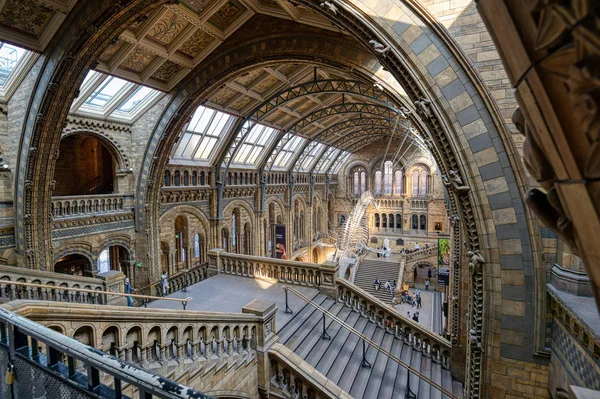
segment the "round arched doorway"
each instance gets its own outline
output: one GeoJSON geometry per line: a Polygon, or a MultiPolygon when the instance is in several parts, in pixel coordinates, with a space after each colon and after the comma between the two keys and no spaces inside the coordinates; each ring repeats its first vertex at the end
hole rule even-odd
{"type": "Polygon", "coordinates": [[[92,265],[90,261],[86,256],[79,254],[71,254],[64,256],[57,261],[54,266],[54,272],[59,273],[89,277],[92,277],[92,265]]]}

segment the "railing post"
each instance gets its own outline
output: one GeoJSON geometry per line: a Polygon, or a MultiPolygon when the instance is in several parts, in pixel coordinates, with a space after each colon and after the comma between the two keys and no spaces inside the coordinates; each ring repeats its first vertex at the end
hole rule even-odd
{"type": "Polygon", "coordinates": [[[288,301],[288,288],[284,289],[285,293],[285,303],[286,307],[285,312],[287,314],[292,314],[293,312],[289,306],[288,301]]]}
{"type": "Polygon", "coordinates": [[[325,262],[319,266],[320,282],[319,289],[320,293],[327,295],[330,298],[335,300],[337,295],[337,289],[335,285],[335,279],[337,278],[337,274],[339,270],[339,264],[332,262],[325,262]]]}
{"type": "Polygon", "coordinates": [[[323,331],[321,335],[321,339],[327,340],[331,340],[331,338],[329,334],[327,333],[326,328],[326,324],[325,313],[323,313],[322,321],[323,327],[323,331]]]}
{"type": "Polygon", "coordinates": [[[370,363],[366,358],[366,354],[367,352],[365,340],[363,338],[362,343],[362,358],[361,367],[370,368],[372,367],[370,363]]]}

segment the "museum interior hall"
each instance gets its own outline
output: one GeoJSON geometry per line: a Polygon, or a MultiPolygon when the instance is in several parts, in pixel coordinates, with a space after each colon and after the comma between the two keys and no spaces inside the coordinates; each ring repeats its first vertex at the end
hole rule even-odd
{"type": "Polygon", "coordinates": [[[0,11],[0,399],[50,398],[389,399],[592,399],[600,394],[600,3],[589,0],[1,0],[0,11]]]}

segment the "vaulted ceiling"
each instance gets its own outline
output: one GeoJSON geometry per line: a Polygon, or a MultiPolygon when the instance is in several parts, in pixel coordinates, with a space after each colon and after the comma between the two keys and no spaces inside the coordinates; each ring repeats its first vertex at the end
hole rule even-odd
{"type": "MultiPolygon", "coordinates": [[[[222,145],[230,145],[240,125],[246,118],[275,129],[271,142],[264,144],[264,152],[252,163],[256,167],[281,167],[284,153],[293,161],[288,168],[298,170],[300,163],[309,164],[308,160],[314,158],[310,170],[319,171],[320,157],[341,156],[343,150],[355,152],[378,141],[386,142],[389,136],[396,134],[399,141],[405,136],[412,136],[396,146],[418,142],[416,148],[427,150],[405,114],[399,111],[405,101],[402,88],[389,79],[385,82],[334,67],[290,61],[251,69],[224,84],[210,95],[203,105],[237,117],[236,122],[228,124],[229,131],[223,133],[222,145]],[[254,117],[253,111],[282,92],[299,85],[328,80],[357,82],[363,87],[374,87],[367,96],[360,96],[351,89],[347,91],[316,91],[276,107],[260,117],[254,117]],[[377,96],[385,91],[394,93],[386,98],[388,111],[377,96]]],[[[284,0],[181,0],[160,7],[130,24],[102,53],[95,68],[100,74],[90,75],[82,85],[80,98],[75,100],[71,111],[93,117],[121,121],[134,120],[167,92],[172,90],[220,46],[232,46],[252,33],[247,26],[256,23],[270,25],[274,31],[287,20],[321,30],[323,34],[350,38],[317,12],[284,0]],[[115,76],[129,82],[111,80],[103,74],[115,76]]],[[[78,0],[0,0],[0,39],[42,53],[78,0]]]]}

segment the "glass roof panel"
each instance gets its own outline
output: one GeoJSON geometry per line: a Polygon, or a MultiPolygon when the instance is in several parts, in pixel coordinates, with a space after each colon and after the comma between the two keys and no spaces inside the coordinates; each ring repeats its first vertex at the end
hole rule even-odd
{"type": "Polygon", "coordinates": [[[224,138],[236,119],[236,117],[205,107],[199,106],[192,117],[191,121],[176,148],[173,154],[173,158],[200,161],[208,161],[219,140],[224,138]]]}
{"type": "Polygon", "coordinates": [[[29,52],[26,50],[6,43],[0,42],[0,86],[4,86],[10,76],[17,67],[21,59],[29,52]]]}
{"type": "Polygon", "coordinates": [[[351,154],[348,152],[344,151],[335,162],[330,172],[333,174],[339,173],[338,172],[341,167],[347,160],[351,154]]]}
{"type": "Polygon", "coordinates": [[[118,93],[128,82],[124,80],[112,76],[107,79],[103,81],[93,93],[85,100],[85,104],[92,106],[99,107],[103,107],[112,99],[114,95],[118,93]]]}
{"type": "MultiPolygon", "coordinates": [[[[277,130],[261,124],[255,123],[247,134],[244,140],[237,151],[232,161],[235,164],[254,165],[258,160],[262,159],[264,152],[270,143],[277,134],[277,130]]],[[[246,129],[250,124],[246,124],[246,129]]]]}
{"type": "Polygon", "coordinates": [[[148,87],[140,86],[116,109],[123,112],[130,112],[133,110],[151,94],[154,90],[148,87]]]}
{"type": "Polygon", "coordinates": [[[330,147],[323,155],[321,159],[315,169],[316,174],[317,173],[325,173],[337,155],[339,154],[340,150],[336,148],[332,147],[330,147]]]}
{"type": "Polygon", "coordinates": [[[277,168],[289,168],[289,163],[293,157],[292,155],[299,150],[301,146],[303,146],[306,141],[307,140],[299,136],[293,136],[284,146],[280,151],[275,160],[273,166],[277,168]]]}

